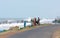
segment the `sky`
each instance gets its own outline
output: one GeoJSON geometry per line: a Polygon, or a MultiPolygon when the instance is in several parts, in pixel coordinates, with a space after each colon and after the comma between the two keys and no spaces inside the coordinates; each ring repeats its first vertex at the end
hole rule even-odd
{"type": "Polygon", "coordinates": [[[34,17],[38,17],[38,16],[42,18],[54,18],[58,16],[60,16],[60,0],[0,0],[0,18],[23,18],[34,17]]]}

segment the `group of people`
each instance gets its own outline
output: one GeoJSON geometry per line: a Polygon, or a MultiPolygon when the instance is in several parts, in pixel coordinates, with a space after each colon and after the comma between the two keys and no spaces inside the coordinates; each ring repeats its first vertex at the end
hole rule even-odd
{"type": "Polygon", "coordinates": [[[39,16],[37,20],[37,18],[31,19],[32,23],[32,25],[37,26],[35,25],[40,25],[40,20],[39,16]]]}

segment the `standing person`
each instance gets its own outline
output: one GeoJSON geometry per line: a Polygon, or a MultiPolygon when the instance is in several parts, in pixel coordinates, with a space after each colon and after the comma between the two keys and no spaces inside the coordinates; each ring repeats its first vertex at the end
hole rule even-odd
{"type": "Polygon", "coordinates": [[[40,25],[40,18],[38,16],[38,25],[40,25]]]}
{"type": "Polygon", "coordinates": [[[34,26],[36,26],[36,18],[34,18],[34,26]]]}
{"type": "Polygon", "coordinates": [[[31,18],[32,26],[36,26],[36,18],[32,19],[31,18]]]}
{"type": "Polygon", "coordinates": [[[24,21],[24,27],[26,27],[26,21],[24,21]]]}

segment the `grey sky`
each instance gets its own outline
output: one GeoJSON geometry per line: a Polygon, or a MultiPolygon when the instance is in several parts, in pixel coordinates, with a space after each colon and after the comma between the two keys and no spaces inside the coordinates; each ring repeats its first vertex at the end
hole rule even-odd
{"type": "Polygon", "coordinates": [[[33,17],[37,17],[38,16],[42,18],[54,18],[58,16],[60,16],[60,0],[0,0],[0,18],[20,18],[33,17]]]}

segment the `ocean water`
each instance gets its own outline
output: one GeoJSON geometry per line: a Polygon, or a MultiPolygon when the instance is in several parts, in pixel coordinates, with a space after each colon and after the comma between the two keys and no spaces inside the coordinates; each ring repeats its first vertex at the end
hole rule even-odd
{"type": "MultiPolygon", "coordinates": [[[[4,30],[9,30],[11,26],[12,27],[19,26],[19,28],[24,28],[24,23],[13,23],[11,24],[0,24],[0,32],[4,30]]],[[[31,23],[26,23],[26,26],[31,26],[31,23]]]]}
{"type": "Polygon", "coordinates": [[[8,30],[9,28],[9,26],[6,26],[0,25],[0,32],[5,31],[3,30],[8,30]]]}

